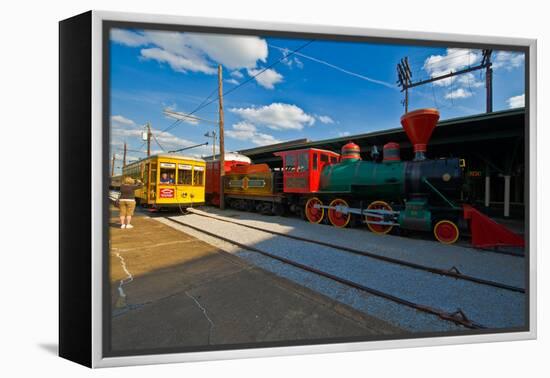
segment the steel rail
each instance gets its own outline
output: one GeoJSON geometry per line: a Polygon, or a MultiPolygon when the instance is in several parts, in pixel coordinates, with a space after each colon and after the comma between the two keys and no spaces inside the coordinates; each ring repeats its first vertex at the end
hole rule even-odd
{"type": "Polygon", "coordinates": [[[442,319],[472,329],[485,329],[486,327],[467,318],[461,310],[451,313],[428,306],[419,304],[369,287],[349,280],[317,269],[262,250],[233,240],[203,229],[169,217],[163,217],[164,219],[189,228],[215,238],[237,246],[243,249],[258,253],[267,257],[332,280],[345,285],[392,301],[399,304],[433,315],[437,316],[442,319]]]}
{"type": "Polygon", "coordinates": [[[520,287],[509,285],[464,274],[459,271],[456,267],[452,267],[448,270],[437,268],[398,259],[386,256],[382,256],[371,252],[321,241],[315,240],[266,229],[260,227],[249,225],[215,216],[196,212],[191,209],[187,209],[191,213],[200,216],[215,219],[224,222],[238,225],[259,231],[261,231],[275,235],[323,246],[351,253],[368,257],[387,262],[400,265],[419,270],[426,271],[432,273],[451,277],[456,279],[460,279],[505,290],[522,293],[525,293],[525,289],[520,287]]]}

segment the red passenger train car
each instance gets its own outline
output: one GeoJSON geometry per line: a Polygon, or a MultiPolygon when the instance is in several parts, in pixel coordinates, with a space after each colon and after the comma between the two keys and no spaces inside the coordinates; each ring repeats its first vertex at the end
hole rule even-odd
{"type": "MultiPolygon", "coordinates": [[[[219,193],[220,187],[220,164],[219,160],[211,160],[206,162],[205,194],[206,202],[218,206],[220,203],[219,193]]],[[[251,164],[251,159],[244,155],[236,153],[225,153],[224,164],[226,174],[232,170],[232,168],[242,166],[247,166],[251,164]]]]}

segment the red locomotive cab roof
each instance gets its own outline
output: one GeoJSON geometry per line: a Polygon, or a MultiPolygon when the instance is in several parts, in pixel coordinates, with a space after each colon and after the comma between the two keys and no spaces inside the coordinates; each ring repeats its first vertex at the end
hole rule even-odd
{"type": "Polygon", "coordinates": [[[274,152],[274,155],[277,156],[283,157],[289,154],[293,154],[303,152],[309,151],[313,151],[325,153],[332,156],[339,157],[340,157],[340,154],[333,151],[323,149],[313,148],[305,148],[307,149],[290,150],[284,151],[274,152]]]}

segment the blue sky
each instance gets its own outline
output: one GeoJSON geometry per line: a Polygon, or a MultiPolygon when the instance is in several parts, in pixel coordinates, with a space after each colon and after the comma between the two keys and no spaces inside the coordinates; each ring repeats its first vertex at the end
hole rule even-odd
{"type": "MultiPolygon", "coordinates": [[[[333,41],[290,39],[134,30],[112,29],[111,34],[111,149],[120,159],[122,143],[128,143],[128,160],[144,157],[145,147],[139,135],[145,122],[150,122],[157,140],[152,146],[153,152],[175,149],[212,140],[203,136],[206,132],[216,130],[218,115],[217,100],[193,114],[202,120],[185,118],[177,122],[163,113],[164,108],[184,114],[192,111],[212,94],[208,101],[217,99],[217,64],[223,64],[224,93],[246,81],[251,80],[224,97],[226,150],[230,151],[301,138],[316,140],[344,136],[397,127],[404,109],[401,103],[403,95],[396,86],[396,65],[401,58],[408,56],[413,75],[413,81],[478,64],[482,53],[478,50],[418,47],[385,44],[337,42],[333,41]],[[254,78],[259,72],[281,58],[283,60],[254,78]],[[291,51],[306,45],[295,54],[288,55],[291,51]]],[[[481,70],[470,73],[410,90],[410,108],[437,107],[445,119],[485,112],[485,75],[481,70]]],[[[494,72],[493,81],[494,111],[523,106],[524,84],[524,54],[496,50],[492,56],[494,72]]],[[[199,156],[212,153],[210,145],[186,151],[199,156]]]]}

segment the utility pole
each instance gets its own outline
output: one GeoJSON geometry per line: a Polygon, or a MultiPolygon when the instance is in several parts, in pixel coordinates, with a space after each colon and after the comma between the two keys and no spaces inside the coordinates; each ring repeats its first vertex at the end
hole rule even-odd
{"type": "Polygon", "coordinates": [[[493,74],[491,58],[492,50],[490,49],[485,49],[483,52],[482,66],[483,64],[486,68],[486,84],[485,82],[486,90],[486,112],[489,113],[493,111],[492,90],[492,72],[493,74]]]}
{"type": "Polygon", "coordinates": [[[124,145],[123,156],[123,169],[126,165],[126,161],[127,149],[127,145],[125,141],[124,145]]]}
{"type": "Polygon", "coordinates": [[[397,66],[398,81],[397,82],[402,88],[405,92],[405,98],[403,102],[405,109],[405,113],[409,112],[408,111],[408,106],[409,100],[408,89],[411,85],[412,73],[408,61],[408,57],[406,57],[400,61],[397,66]]]}
{"type": "Polygon", "coordinates": [[[218,86],[219,108],[219,132],[220,156],[219,160],[220,174],[220,188],[219,192],[220,198],[220,209],[223,210],[225,209],[224,193],[224,187],[225,165],[224,156],[225,152],[224,145],[224,124],[223,101],[223,92],[222,69],[221,63],[218,67],[218,86]]]}
{"type": "Polygon", "coordinates": [[[116,158],[116,154],[113,153],[112,159],[111,172],[111,176],[114,176],[115,162],[116,158]]]}
{"type": "Polygon", "coordinates": [[[147,157],[149,157],[151,153],[151,138],[152,134],[150,124],[148,121],[146,126],[147,128],[147,157]]]}
{"type": "Polygon", "coordinates": [[[492,66],[491,59],[492,49],[485,49],[481,51],[483,56],[481,63],[475,66],[466,68],[458,71],[452,71],[443,75],[415,82],[411,81],[412,76],[410,73],[410,68],[406,57],[400,61],[397,66],[398,79],[397,82],[401,88],[401,92],[405,92],[405,97],[404,104],[406,113],[408,110],[408,89],[429,83],[453,77],[459,75],[486,68],[486,113],[492,112],[492,66]]]}
{"type": "Polygon", "coordinates": [[[213,147],[212,160],[213,161],[215,160],[216,148],[216,132],[214,131],[210,132],[208,132],[203,135],[206,137],[211,137],[213,138],[212,149],[213,147]]]}

